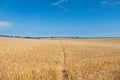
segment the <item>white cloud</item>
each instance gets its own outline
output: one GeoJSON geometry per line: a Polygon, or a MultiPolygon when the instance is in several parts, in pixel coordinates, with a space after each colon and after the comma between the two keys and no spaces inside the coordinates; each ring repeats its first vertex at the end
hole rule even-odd
{"type": "Polygon", "coordinates": [[[11,27],[13,24],[11,22],[5,21],[0,21],[0,27],[11,27]]]}
{"type": "Polygon", "coordinates": [[[116,1],[115,0],[114,5],[120,5],[120,1],[116,1]]]}
{"type": "Polygon", "coordinates": [[[104,0],[100,2],[104,5],[109,5],[113,6],[120,5],[120,0],[116,0],[118,1],[114,0],[112,1],[108,0],[104,0]]]}
{"type": "Polygon", "coordinates": [[[62,4],[60,3],[68,2],[68,0],[58,0],[58,1],[51,4],[51,5],[56,6],[62,4]]]}
{"type": "Polygon", "coordinates": [[[101,1],[102,4],[108,4],[110,2],[106,1],[101,1]]]}

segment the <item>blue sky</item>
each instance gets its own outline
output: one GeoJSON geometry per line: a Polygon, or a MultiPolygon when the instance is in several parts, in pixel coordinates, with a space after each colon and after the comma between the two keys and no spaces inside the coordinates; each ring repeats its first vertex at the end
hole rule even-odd
{"type": "Polygon", "coordinates": [[[71,36],[90,37],[116,37],[120,36],[120,0],[0,0],[0,34],[3,35],[7,35],[26,36],[71,36]]]}

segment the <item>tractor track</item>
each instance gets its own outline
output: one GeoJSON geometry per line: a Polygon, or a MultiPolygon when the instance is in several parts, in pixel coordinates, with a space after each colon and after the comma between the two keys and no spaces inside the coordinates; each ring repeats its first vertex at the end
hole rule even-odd
{"type": "Polygon", "coordinates": [[[69,80],[68,76],[68,72],[66,62],[66,56],[67,58],[66,53],[63,46],[61,41],[59,41],[59,44],[62,52],[63,58],[63,67],[62,72],[63,76],[63,80],[69,80]]]}

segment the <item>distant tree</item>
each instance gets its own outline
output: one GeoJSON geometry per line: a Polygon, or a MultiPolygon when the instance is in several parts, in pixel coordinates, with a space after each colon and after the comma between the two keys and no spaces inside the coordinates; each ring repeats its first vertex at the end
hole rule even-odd
{"type": "Polygon", "coordinates": [[[52,35],[50,38],[54,38],[52,35]]]}

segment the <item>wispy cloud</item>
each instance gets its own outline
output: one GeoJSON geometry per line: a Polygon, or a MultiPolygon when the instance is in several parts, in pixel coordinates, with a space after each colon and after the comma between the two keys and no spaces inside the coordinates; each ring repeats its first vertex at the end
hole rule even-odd
{"type": "Polygon", "coordinates": [[[6,21],[0,21],[0,27],[10,27],[14,25],[10,22],[6,21]]]}
{"type": "Polygon", "coordinates": [[[116,6],[119,5],[120,7],[120,0],[112,0],[114,1],[107,0],[103,0],[100,2],[104,5],[116,6]]]}
{"type": "Polygon", "coordinates": [[[117,1],[113,3],[116,5],[120,5],[120,1],[117,1]]]}
{"type": "Polygon", "coordinates": [[[110,3],[106,0],[102,1],[101,0],[101,4],[108,4],[110,3]]]}
{"type": "Polygon", "coordinates": [[[70,0],[58,0],[58,1],[51,4],[52,6],[56,6],[69,1],[70,0]]]}

